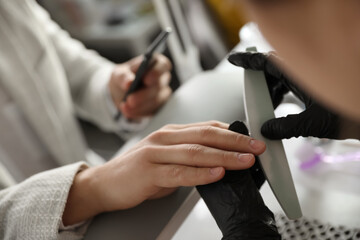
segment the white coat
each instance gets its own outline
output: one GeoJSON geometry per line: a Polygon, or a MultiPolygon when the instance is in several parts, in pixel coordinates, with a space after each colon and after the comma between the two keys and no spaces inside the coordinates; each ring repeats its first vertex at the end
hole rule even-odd
{"type": "Polygon", "coordinates": [[[58,160],[60,165],[85,160],[85,143],[77,124],[76,115],[80,116],[95,123],[105,130],[116,130],[118,126],[113,119],[106,102],[105,88],[110,77],[113,64],[101,57],[97,53],[88,50],[79,42],[73,39],[49,18],[48,14],[32,0],[0,0],[0,81],[23,112],[26,118],[51,153],[58,160]]]}
{"type": "MultiPolygon", "coordinates": [[[[118,126],[108,108],[104,91],[114,65],[93,52],[85,49],[81,43],[72,39],[54,23],[50,19],[47,13],[33,0],[0,0],[0,79],[1,83],[21,110],[42,141],[61,165],[85,160],[85,152],[86,146],[76,121],[76,114],[95,123],[105,130],[116,130],[118,126]]],[[[34,239],[39,240],[62,239],[80,239],[81,235],[73,233],[57,233],[61,222],[62,214],[75,173],[86,166],[82,163],[77,163],[36,175],[13,187],[0,191],[0,239],[34,239]]]]}

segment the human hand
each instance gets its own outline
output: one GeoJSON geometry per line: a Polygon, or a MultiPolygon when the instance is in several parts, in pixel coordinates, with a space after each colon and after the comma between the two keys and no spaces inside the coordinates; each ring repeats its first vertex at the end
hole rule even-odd
{"type": "Polygon", "coordinates": [[[79,173],[75,179],[72,189],[76,189],[72,193],[75,197],[70,194],[66,210],[63,217],[64,222],[71,224],[88,218],[102,212],[125,209],[133,207],[148,199],[164,196],[172,192],[179,186],[191,186],[207,184],[220,180],[224,176],[225,170],[233,170],[246,169],[254,165],[254,155],[259,155],[265,151],[265,144],[250,137],[236,133],[227,130],[228,124],[217,122],[206,122],[184,125],[168,125],[148,136],[127,152],[101,166],[91,168],[79,173]],[[75,206],[81,205],[83,210],[79,213],[80,209],[75,206]],[[81,195],[82,189],[87,189],[81,195]]]}
{"type": "Polygon", "coordinates": [[[126,102],[123,102],[123,99],[132,82],[135,78],[136,72],[142,61],[142,57],[140,56],[122,64],[117,65],[113,72],[108,86],[114,103],[121,113],[128,119],[139,119],[139,118],[153,115],[168,99],[172,92],[169,83],[171,79],[171,73],[170,73],[172,66],[169,60],[165,56],[158,54],[154,54],[154,64],[147,72],[143,80],[144,87],[128,96],[126,102]]]}
{"type": "MultiPolygon", "coordinates": [[[[257,158],[255,163],[250,169],[235,171],[226,171],[225,176],[219,181],[207,185],[197,186],[197,189],[210,211],[214,218],[223,235],[222,240],[239,239],[261,239],[266,240],[281,239],[276,227],[273,213],[267,208],[258,190],[266,179],[257,158]]],[[[244,123],[237,121],[230,125],[229,130],[243,134],[248,136],[248,131],[244,123]]]]}
{"type": "Polygon", "coordinates": [[[273,53],[264,54],[262,53],[240,52],[238,53],[234,53],[229,56],[229,61],[235,65],[248,69],[264,71],[272,101],[275,109],[280,104],[284,95],[291,90],[305,105],[305,110],[298,114],[292,114],[285,117],[277,118],[269,120],[263,124],[261,131],[264,136],[270,139],[279,139],[303,136],[304,137],[313,136],[313,137],[337,139],[342,138],[340,135],[340,117],[330,111],[316,102],[289,79],[273,62],[276,58],[276,62],[281,60],[273,53]]]}

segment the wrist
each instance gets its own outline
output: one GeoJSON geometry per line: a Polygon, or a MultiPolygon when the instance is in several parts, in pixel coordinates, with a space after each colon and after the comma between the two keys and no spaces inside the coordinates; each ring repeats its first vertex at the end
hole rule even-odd
{"type": "Polygon", "coordinates": [[[64,226],[71,225],[84,221],[91,218],[100,213],[103,212],[101,205],[98,200],[99,198],[98,190],[99,188],[97,173],[97,167],[93,167],[84,170],[76,174],[74,178],[73,183],[70,189],[67,201],[62,218],[64,226]]]}

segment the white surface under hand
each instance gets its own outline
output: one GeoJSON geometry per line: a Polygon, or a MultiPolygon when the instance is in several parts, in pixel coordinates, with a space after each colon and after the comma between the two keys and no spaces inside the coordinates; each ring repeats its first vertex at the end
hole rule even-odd
{"type": "Polygon", "coordinates": [[[152,132],[157,130],[167,124],[183,124],[213,120],[222,121],[230,124],[236,120],[244,121],[245,115],[243,105],[242,88],[243,74],[231,72],[226,72],[208,71],[197,75],[180,87],[166,104],[152,119],[147,127],[140,133],[131,138],[122,148],[119,153],[126,151],[141,139],[145,137],[152,132]]]}

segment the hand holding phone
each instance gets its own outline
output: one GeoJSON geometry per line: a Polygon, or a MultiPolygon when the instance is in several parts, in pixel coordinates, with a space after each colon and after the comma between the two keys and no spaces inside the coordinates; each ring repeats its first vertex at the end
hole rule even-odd
{"type": "MultiPolygon", "coordinates": [[[[163,43],[165,42],[169,35],[172,31],[171,28],[167,28],[161,32],[151,44],[148,48],[143,56],[143,59],[137,71],[136,72],[134,81],[131,84],[128,91],[124,94],[123,102],[126,102],[127,97],[131,94],[137,91],[143,87],[143,79],[148,70],[152,68],[152,66],[156,63],[153,59],[153,54],[158,47],[163,43]]],[[[120,118],[121,114],[119,111],[115,117],[115,120],[118,120],[120,118]]]]}
{"type": "Polygon", "coordinates": [[[171,28],[166,28],[168,29],[163,30],[154,41],[148,48],[143,57],[143,60],[138,69],[136,73],[135,78],[131,85],[129,89],[126,93],[123,100],[125,102],[128,96],[129,95],[134,92],[140,89],[143,85],[143,79],[148,70],[151,69],[152,65],[154,65],[153,56],[154,51],[165,41],[171,32],[171,28]]]}

